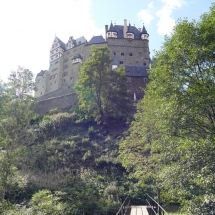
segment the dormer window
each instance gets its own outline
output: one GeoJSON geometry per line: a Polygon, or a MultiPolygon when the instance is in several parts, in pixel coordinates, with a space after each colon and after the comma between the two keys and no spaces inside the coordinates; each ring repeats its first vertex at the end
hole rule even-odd
{"type": "Polygon", "coordinates": [[[142,40],[149,40],[149,35],[147,34],[142,34],[141,37],[142,40]]]}
{"type": "Polygon", "coordinates": [[[127,38],[130,39],[134,39],[134,34],[132,33],[127,33],[127,38]]]}
{"type": "Polygon", "coordinates": [[[107,34],[107,38],[117,38],[117,32],[108,32],[107,34]]]}

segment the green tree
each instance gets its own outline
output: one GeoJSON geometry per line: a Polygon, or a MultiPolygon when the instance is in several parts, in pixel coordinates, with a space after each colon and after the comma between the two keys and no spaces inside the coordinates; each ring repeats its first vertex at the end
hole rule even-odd
{"type": "Polygon", "coordinates": [[[125,166],[131,169],[135,176],[144,182],[147,181],[147,175],[154,178],[154,183],[163,188],[163,195],[170,200],[175,200],[188,203],[189,207],[188,212],[194,214],[208,214],[205,210],[206,206],[213,206],[214,202],[214,174],[215,168],[214,164],[215,150],[215,60],[214,50],[215,44],[214,20],[215,12],[215,7],[213,4],[209,13],[205,13],[198,22],[194,21],[182,20],[178,22],[171,37],[166,37],[162,49],[156,53],[153,66],[150,72],[150,80],[145,97],[138,105],[138,111],[132,124],[130,130],[130,135],[121,143],[121,157],[125,166]],[[131,164],[134,159],[136,164],[131,164]]]}
{"type": "Polygon", "coordinates": [[[16,166],[17,160],[25,145],[29,144],[33,137],[31,132],[29,132],[29,123],[31,118],[34,114],[33,109],[34,100],[32,96],[32,92],[34,88],[33,75],[31,71],[19,67],[17,71],[11,72],[10,76],[7,83],[1,85],[1,93],[0,97],[1,103],[0,108],[0,197],[4,199],[6,194],[14,184],[20,184],[21,180],[17,178],[19,172],[16,166]]]}
{"type": "Polygon", "coordinates": [[[123,67],[121,67],[117,70],[110,70],[110,64],[111,62],[109,49],[105,46],[99,47],[92,46],[91,49],[92,55],[81,67],[79,75],[79,79],[75,87],[78,95],[79,103],[79,108],[85,112],[88,117],[92,117],[98,122],[104,123],[108,117],[118,117],[124,115],[128,112],[128,94],[126,86],[126,79],[125,72],[123,67]]]}
{"type": "Polygon", "coordinates": [[[33,210],[33,214],[41,214],[54,215],[65,214],[64,211],[64,210],[66,206],[61,200],[62,195],[64,195],[64,193],[60,192],[56,192],[53,194],[48,190],[40,190],[39,192],[35,193],[32,197],[30,201],[30,205],[32,206],[33,210]]]}

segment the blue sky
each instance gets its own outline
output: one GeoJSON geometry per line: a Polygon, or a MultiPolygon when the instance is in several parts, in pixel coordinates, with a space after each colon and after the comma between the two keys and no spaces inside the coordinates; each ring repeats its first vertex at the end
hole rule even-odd
{"type": "Polygon", "coordinates": [[[122,26],[124,19],[137,27],[141,27],[144,23],[150,36],[150,46],[151,56],[153,56],[153,50],[159,50],[165,35],[170,35],[175,22],[180,18],[186,17],[190,20],[194,19],[198,20],[201,14],[209,11],[209,8],[213,2],[212,0],[117,0],[1,0],[0,15],[0,25],[1,29],[0,36],[0,59],[1,63],[0,78],[5,80],[11,71],[17,69],[19,65],[32,71],[35,75],[42,70],[49,68],[49,51],[55,34],[66,43],[71,35],[77,38],[84,35],[88,41],[94,35],[104,35],[104,28],[105,24],[115,23],[122,26]]]}

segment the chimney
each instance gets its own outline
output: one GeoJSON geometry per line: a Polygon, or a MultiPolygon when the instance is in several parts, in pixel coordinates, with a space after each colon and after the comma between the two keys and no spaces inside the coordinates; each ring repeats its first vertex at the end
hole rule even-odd
{"type": "Polygon", "coordinates": [[[108,25],[105,25],[105,39],[107,39],[107,37],[108,25]]]}
{"type": "Polygon", "coordinates": [[[142,31],[141,28],[139,28],[137,29],[141,32],[142,31]]]}
{"type": "Polygon", "coordinates": [[[123,29],[124,33],[123,31],[124,35],[124,38],[127,38],[127,33],[126,35],[127,29],[127,21],[128,20],[124,19],[124,31],[123,29]]]}

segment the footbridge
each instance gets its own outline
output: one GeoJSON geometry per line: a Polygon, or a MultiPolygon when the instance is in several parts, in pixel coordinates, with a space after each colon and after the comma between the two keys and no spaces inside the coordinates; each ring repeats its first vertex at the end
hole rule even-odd
{"type": "Polygon", "coordinates": [[[127,196],[116,215],[158,215],[168,215],[168,214],[161,205],[157,202],[150,196],[147,193],[146,204],[147,205],[133,205],[131,204],[131,200],[130,196],[127,196]]]}

